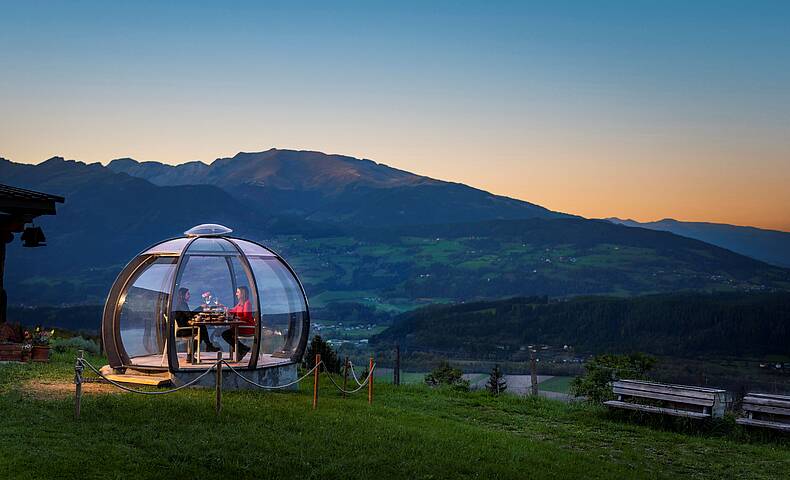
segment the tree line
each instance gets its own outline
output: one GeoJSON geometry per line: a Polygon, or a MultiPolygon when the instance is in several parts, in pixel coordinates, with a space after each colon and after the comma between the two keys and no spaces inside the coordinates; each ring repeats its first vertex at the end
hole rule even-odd
{"type": "Polygon", "coordinates": [[[530,344],[569,345],[579,352],[625,352],[642,351],[654,354],[691,356],[708,354],[743,355],[790,355],[790,292],[770,293],[719,293],[715,294],[681,293],[652,295],[624,298],[598,296],[549,301],[548,297],[525,297],[443,306],[427,307],[400,315],[388,330],[372,339],[372,344],[399,343],[404,347],[435,349],[462,352],[479,352],[499,349],[516,350],[530,344]]]}

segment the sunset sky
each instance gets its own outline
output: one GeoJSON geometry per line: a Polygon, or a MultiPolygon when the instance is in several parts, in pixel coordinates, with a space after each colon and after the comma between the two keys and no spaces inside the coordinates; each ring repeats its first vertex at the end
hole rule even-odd
{"type": "Polygon", "coordinates": [[[276,148],[308,149],[367,158],[431,177],[461,182],[558,210],[593,217],[617,216],[645,221],[667,217],[758,226],[790,231],[790,2],[778,1],[630,1],[474,2],[294,2],[0,2],[0,156],[17,162],[38,163],[52,156],[102,163],[121,157],[179,163],[276,148]]]}

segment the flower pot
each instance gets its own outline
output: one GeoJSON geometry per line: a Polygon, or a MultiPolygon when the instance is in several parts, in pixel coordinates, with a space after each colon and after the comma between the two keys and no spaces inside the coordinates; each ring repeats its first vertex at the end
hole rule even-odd
{"type": "Polygon", "coordinates": [[[21,361],[22,349],[22,344],[14,343],[10,343],[8,344],[0,344],[0,361],[21,361]]]}
{"type": "Polygon", "coordinates": [[[49,358],[50,346],[33,345],[31,355],[32,357],[32,361],[37,362],[48,362],[49,358]]]}

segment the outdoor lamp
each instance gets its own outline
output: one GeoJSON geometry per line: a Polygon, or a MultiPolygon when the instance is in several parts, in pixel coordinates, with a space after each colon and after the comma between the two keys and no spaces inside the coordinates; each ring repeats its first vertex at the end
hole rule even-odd
{"type": "Polygon", "coordinates": [[[21,235],[21,239],[24,247],[35,247],[46,246],[46,239],[42,229],[39,227],[32,226],[30,227],[26,227],[21,235]]]}

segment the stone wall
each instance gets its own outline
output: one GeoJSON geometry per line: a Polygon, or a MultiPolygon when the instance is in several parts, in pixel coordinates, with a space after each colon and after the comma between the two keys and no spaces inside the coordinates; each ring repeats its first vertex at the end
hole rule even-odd
{"type": "MultiPolygon", "coordinates": [[[[297,364],[289,364],[252,370],[242,370],[237,368],[236,371],[252,381],[262,385],[273,386],[283,385],[292,382],[298,378],[297,364]]],[[[222,372],[223,382],[223,389],[232,390],[241,390],[252,389],[262,391],[263,389],[251,385],[240,378],[225,365],[222,372]]],[[[175,386],[179,386],[189,382],[202,374],[205,370],[181,371],[172,374],[172,381],[175,386]]],[[[194,385],[215,388],[216,372],[212,371],[194,385]]],[[[294,385],[279,390],[298,390],[298,384],[294,385]]]]}

